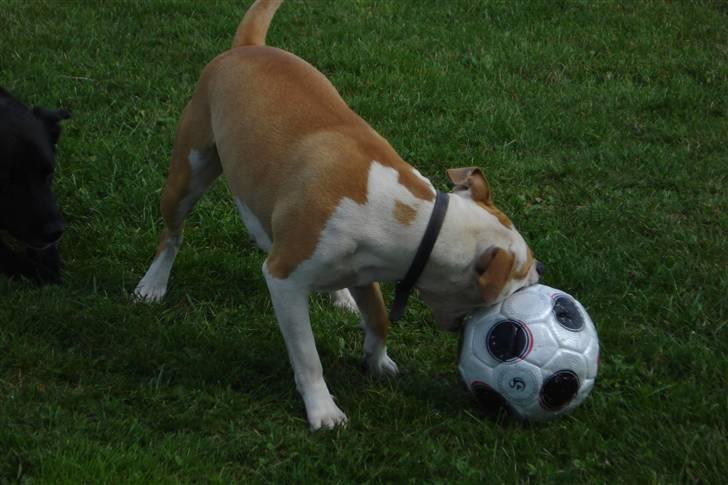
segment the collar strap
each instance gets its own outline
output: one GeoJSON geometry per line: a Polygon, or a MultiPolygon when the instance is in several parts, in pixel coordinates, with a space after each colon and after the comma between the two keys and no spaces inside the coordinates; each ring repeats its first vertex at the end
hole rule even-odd
{"type": "Polygon", "coordinates": [[[438,191],[437,194],[431,216],[422,239],[404,279],[397,281],[395,288],[395,295],[390,314],[390,321],[397,321],[402,317],[410,294],[425,267],[439,234],[443,224],[449,201],[448,194],[438,191]]]}
{"type": "Polygon", "coordinates": [[[8,232],[0,229],[0,243],[4,244],[10,251],[17,254],[21,253],[26,250],[29,246],[24,242],[18,239],[8,232]]]}
{"type": "Polygon", "coordinates": [[[0,230],[0,243],[4,245],[12,252],[18,254],[22,253],[27,250],[43,251],[55,245],[58,242],[49,243],[43,246],[38,247],[30,245],[30,244],[14,236],[9,232],[4,230],[0,230]]]}

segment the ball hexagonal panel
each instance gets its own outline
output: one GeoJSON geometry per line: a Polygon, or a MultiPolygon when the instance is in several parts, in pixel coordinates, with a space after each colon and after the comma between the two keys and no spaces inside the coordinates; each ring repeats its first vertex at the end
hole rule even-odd
{"type": "Polygon", "coordinates": [[[509,401],[516,403],[526,403],[535,399],[538,395],[542,380],[540,371],[537,367],[524,361],[520,361],[513,364],[502,364],[495,369],[495,374],[498,381],[498,389],[502,395],[506,397],[509,401]]]}
{"type": "Polygon", "coordinates": [[[599,362],[599,343],[597,339],[592,339],[592,340],[587,348],[584,352],[584,356],[586,360],[587,366],[587,372],[586,377],[590,379],[594,379],[597,375],[599,362]]]}
{"type": "Polygon", "coordinates": [[[591,334],[584,332],[577,332],[569,330],[564,327],[559,323],[557,323],[555,317],[552,320],[553,322],[551,326],[552,331],[558,342],[561,347],[583,353],[591,341],[591,334]]]}
{"type": "Polygon", "coordinates": [[[541,322],[534,324],[529,324],[528,327],[531,333],[533,343],[531,350],[525,358],[525,360],[538,366],[542,366],[552,359],[555,353],[559,348],[558,342],[547,324],[541,322]]]}
{"type": "Polygon", "coordinates": [[[548,316],[552,309],[552,305],[548,295],[537,291],[533,291],[530,286],[517,292],[503,302],[501,309],[502,314],[513,319],[522,321],[531,322],[542,319],[548,316]]]}
{"type": "Polygon", "coordinates": [[[545,379],[549,375],[561,370],[569,370],[579,376],[586,376],[587,370],[586,360],[582,354],[570,350],[560,349],[549,362],[542,367],[542,372],[545,379]]]}

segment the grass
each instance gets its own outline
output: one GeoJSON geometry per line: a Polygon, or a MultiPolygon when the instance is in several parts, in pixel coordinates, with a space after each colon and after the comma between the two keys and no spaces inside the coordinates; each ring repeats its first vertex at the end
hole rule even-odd
{"type": "Polygon", "coordinates": [[[62,246],[66,284],[41,289],[0,279],[0,482],[348,482],[722,482],[728,471],[726,321],[727,266],[728,10],[720,1],[529,2],[407,1],[287,2],[274,21],[268,41],[308,59],[331,79],[351,105],[441,189],[446,189],[445,167],[481,165],[494,187],[497,204],[510,215],[549,270],[545,282],[576,295],[589,310],[600,331],[602,364],[596,390],[572,416],[540,426],[500,424],[480,415],[455,375],[456,337],[435,330],[428,312],[417,300],[391,334],[390,353],[403,371],[399,379],[373,379],[358,370],[362,339],[353,316],[334,310],[323,297],[313,299],[312,317],[327,380],[351,423],[346,429],[310,434],[260,272],[263,255],[249,242],[224,185],[219,182],[191,216],[165,304],[133,305],[127,298],[152,257],[160,227],[158,204],[178,116],[206,62],[227,47],[248,2],[135,1],[103,3],[4,0],[0,8],[0,84],[30,103],[73,110],[61,140],[57,184],[68,227],[62,246]]]}

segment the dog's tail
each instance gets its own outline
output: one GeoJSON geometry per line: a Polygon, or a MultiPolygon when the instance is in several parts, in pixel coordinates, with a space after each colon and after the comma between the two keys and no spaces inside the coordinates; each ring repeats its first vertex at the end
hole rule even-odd
{"type": "Polygon", "coordinates": [[[232,48],[243,46],[256,46],[265,45],[266,35],[271,21],[275,13],[284,0],[256,0],[254,4],[249,8],[237,29],[233,42],[232,48]]]}

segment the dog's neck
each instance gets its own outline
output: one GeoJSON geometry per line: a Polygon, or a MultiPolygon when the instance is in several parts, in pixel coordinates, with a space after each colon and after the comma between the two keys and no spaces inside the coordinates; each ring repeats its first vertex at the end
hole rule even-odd
{"type": "Polygon", "coordinates": [[[447,274],[459,278],[466,276],[470,269],[479,246],[482,242],[484,231],[477,229],[478,219],[474,217],[466,201],[456,194],[450,193],[450,201],[440,234],[431,252],[428,262],[416,286],[420,289],[440,288],[448,283],[442,280],[442,275],[447,274]]]}
{"type": "Polygon", "coordinates": [[[395,291],[395,296],[390,313],[390,320],[393,321],[399,320],[403,314],[409,297],[421,275],[428,261],[434,246],[439,236],[447,211],[449,200],[449,196],[445,193],[438,191],[429,220],[411,263],[403,279],[398,280],[395,291]]]}

